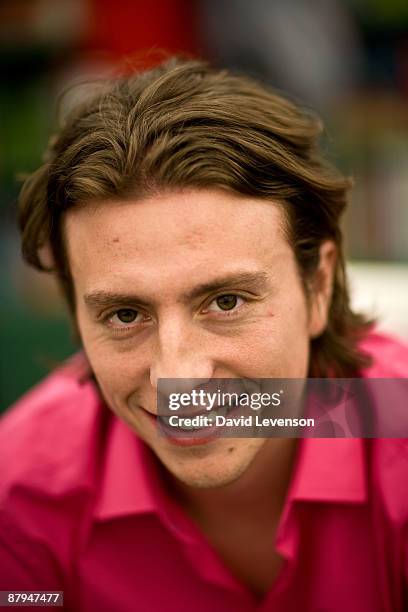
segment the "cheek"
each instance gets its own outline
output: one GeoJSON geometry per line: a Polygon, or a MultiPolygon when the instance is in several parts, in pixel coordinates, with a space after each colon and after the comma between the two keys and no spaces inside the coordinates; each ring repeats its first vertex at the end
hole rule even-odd
{"type": "Polygon", "coordinates": [[[112,409],[119,415],[127,414],[128,408],[128,401],[132,394],[141,389],[143,377],[138,373],[137,368],[126,366],[117,359],[109,359],[92,364],[94,372],[104,398],[108,406],[112,409]]]}
{"type": "Polygon", "coordinates": [[[87,320],[83,313],[77,312],[77,320],[83,347],[90,365],[105,399],[110,406],[114,408],[122,404],[127,396],[133,391],[138,382],[143,365],[140,361],[140,353],[131,350],[119,341],[114,341],[105,338],[97,328],[87,320]]]}
{"type": "Polygon", "coordinates": [[[105,342],[92,342],[84,340],[84,347],[88,360],[97,380],[105,400],[110,407],[120,412],[122,407],[124,407],[127,399],[141,383],[143,375],[144,367],[139,361],[138,356],[135,352],[119,352],[112,345],[105,342]]]}
{"type": "Polygon", "coordinates": [[[277,330],[269,328],[254,336],[244,358],[244,350],[241,354],[242,375],[257,378],[302,378],[306,376],[308,368],[309,350],[309,341],[305,334],[296,334],[284,329],[277,330]]]}
{"type": "Polygon", "coordinates": [[[298,294],[292,299],[267,308],[265,315],[255,328],[251,330],[251,334],[246,343],[246,350],[241,353],[246,353],[251,372],[247,374],[262,377],[297,377],[301,378],[307,375],[309,355],[309,343],[307,310],[302,294],[298,294]]]}

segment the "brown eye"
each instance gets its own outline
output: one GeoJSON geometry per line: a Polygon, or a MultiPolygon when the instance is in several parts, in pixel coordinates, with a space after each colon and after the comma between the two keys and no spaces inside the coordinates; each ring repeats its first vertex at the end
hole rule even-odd
{"type": "Polygon", "coordinates": [[[126,324],[133,323],[136,319],[138,315],[138,312],[134,310],[130,309],[121,309],[116,312],[116,316],[119,321],[126,324]]]}
{"type": "Polygon", "coordinates": [[[234,295],[223,295],[216,298],[216,303],[219,308],[225,311],[231,310],[236,307],[238,299],[238,296],[234,295]]]}

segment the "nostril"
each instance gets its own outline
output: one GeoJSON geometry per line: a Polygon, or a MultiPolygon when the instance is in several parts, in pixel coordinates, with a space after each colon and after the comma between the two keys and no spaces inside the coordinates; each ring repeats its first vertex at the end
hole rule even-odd
{"type": "Polygon", "coordinates": [[[172,360],[172,362],[167,364],[161,363],[151,367],[150,372],[150,379],[152,387],[156,389],[163,386],[161,381],[171,380],[179,392],[190,392],[197,385],[203,385],[213,378],[213,368],[210,360],[203,358],[196,358],[194,359],[172,360]]]}

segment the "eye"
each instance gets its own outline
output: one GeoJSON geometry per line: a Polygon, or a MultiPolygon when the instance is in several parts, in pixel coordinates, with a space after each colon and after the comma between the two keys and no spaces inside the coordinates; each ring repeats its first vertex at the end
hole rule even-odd
{"type": "Polygon", "coordinates": [[[243,298],[239,296],[232,294],[227,294],[216,297],[211,303],[208,309],[209,311],[216,312],[224,311],[225,312],[234,310],[239,305],[243,304],[244,302],[243,298]]]}
{"type": "Polygon", "coordinates": [[[125,328],[135,323],[139,323],[143,322],[144,318],[142,313],[134,309],[128,308],[122,308],[111,314],[108,318],[108,323],[114,327],[120,327],[125,328]]]}

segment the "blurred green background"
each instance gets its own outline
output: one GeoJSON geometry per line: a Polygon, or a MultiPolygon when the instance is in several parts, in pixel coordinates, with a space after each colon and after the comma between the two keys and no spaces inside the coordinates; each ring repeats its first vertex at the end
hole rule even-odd
{"type": "MultiPolygon", "coordinates": [[[[355,266],[358,287],[392,297],[388,302],[396,308],[408,295],[408,3],[404,0],[287,1],[201,0],[115,0],[2,0],[0,7],[0,216],[1,295],[0,409],[4,409],[69,354],[78,349],[73,339],[65,309],[51,278],[30,270],[21,261],[16,223],[16,204],[20,175],[34,170],[41,162],[42,153],[55,125],[57,98],[70,83],[103,74],[126,56],[143,57],[158,49],[202,56],[221,66],[226,66],[255,75],[319,112],[328,126],[328,147],[333,160],[356,179],[352,205],[345,220],[348,256],[358,262],[355,266]],[[393,278],[395,291],[383,284],[393,278]]],[[[404,322],[407,318],[401,309],[395,330],[408,335],[404,322]]]]}

